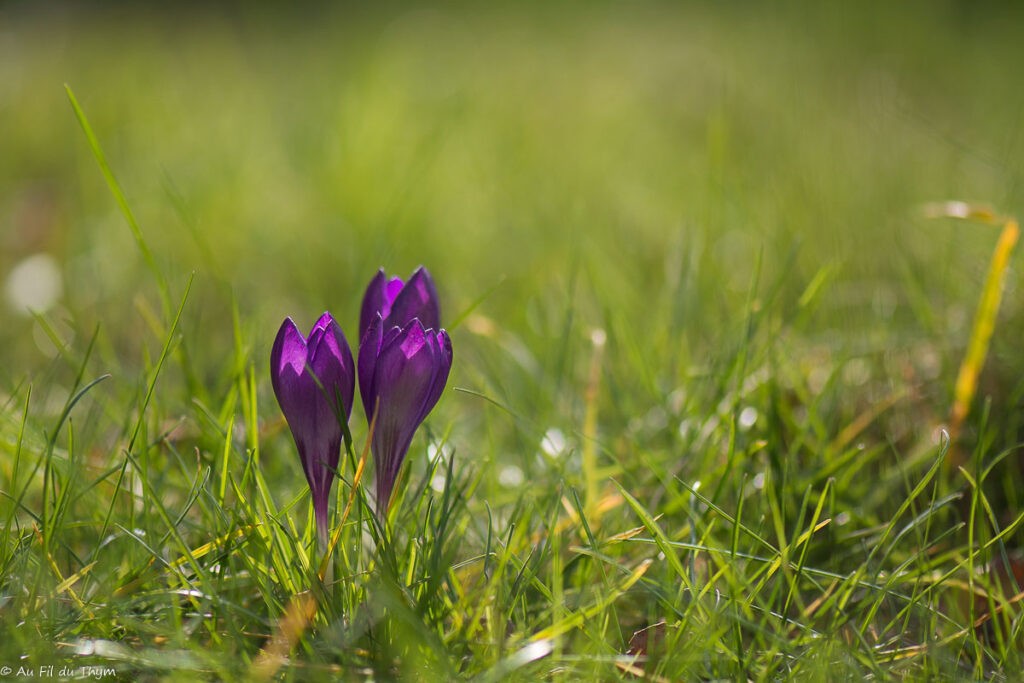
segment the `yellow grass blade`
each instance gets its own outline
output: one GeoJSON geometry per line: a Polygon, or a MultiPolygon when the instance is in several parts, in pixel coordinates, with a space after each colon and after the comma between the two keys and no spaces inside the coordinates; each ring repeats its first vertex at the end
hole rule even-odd
{"type": "Polygon", "coordinates": [[[1017,222],[1011,219],[1006,222],[994,252],[978,308],[967,352],[961,366],[956,385],[954,406],[951,418],[953,433],[961,425],[966,416],[977,387],[977,379],[985,360],[993,332],[1003,289],[1003,277],[1008,265],[1010,255],[1019,237],[1019,228],[1017,222]]]}
{"type": "MultiPolygon", "coordinates": [[[[983,368],[994,330],[1003,291],[1003,282],[1012,252],[1019,238],[1019,227],[1016,219],[1000,216],[986,207],[977,207],[961,202],[947,202],[926,208],[927,215],[934,217],[948,217],[973,220],[990,225],[1002,225],[1002,230],[993,253],[985,283],[979,301],[967,350],[961,364],[955,386],[954,401],[950,416],[949,432],[954,445],[968,414],[977,390],[978,378],[983,368]]],[[[953,468],[963,463],[964,457],[962,449],[950,448],[947,458],[947,465],[953,468]]]]}
{"type": "MultiPolygon", "coordinates": [[[[256,523],[251,525],[245,526],[223,535],[196,548],[191,551],[191,559],[198,559],[208,554],[212,551],[217,550],[223,547],[227,541],[233,538],[243,538],[252,530],[260,525],[260,523],[256,523]]],[[[187,556],[182,556],[172,562],[168,566],[172,569],[177,570],[192,560],[187,556]]]]}
{"type": "Polygon", "coordinates": [[[595,604],[572,615],[541,631],[530,638],[530,642],[545,641],[559,636],[571,630],[580,626],[588,620],[592,619],[606,609],[618,598],[640,580],[654,561],[648,557],[635,567],[620,585],[603,597],[595,604]]]}

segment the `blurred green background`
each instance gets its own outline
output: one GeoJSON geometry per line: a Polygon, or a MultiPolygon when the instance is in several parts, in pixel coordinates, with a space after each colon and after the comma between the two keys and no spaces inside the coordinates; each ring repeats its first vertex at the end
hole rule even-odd
{"type": "MultiPolygon", "coordinates": [[[[196,277],[180,329],[189,361],[169,369],[158,396],[171,416],[216,400],[235,377],[232,308],[237,306],[244,346],[260,374],[281,318],[291,314],[305,330],[325,308],[341,320],[352,341],[363,287],[379,266],[402,276],[424,263],[437,279],[457,350],[452,385],[483,394],[525,420],[502,426],[534,444],[554,421],[567,433],[578,427],[592,328],[607,330],[602,432],[610,440],[653,409],[656,433],[665,413],[705,412],[698,385],[742,343],[750,310],[769,311],[762,332],[812,390],[832,387],[839,426],[894,384],[908,383],[918,399],[902,429],[916,438],[942,422],[996,233],[994,228],[921,217],[924,202],[965,198],[1019,214],[1024,166],[1021,13],[1012,3],[568,3],[529,3],[279,7],[269,4],[141,6],[130,3],[5,3],[0,6],[0,269],[6,296],[0,315],[1,380],[12,430],[25,382],[34,383],[43,410],[59,411],[76,368],[54,360],[53,335],[80,356],[98,325],[98,355],[89,371],[129,383],[158,355],[166,332],[157,279],[144,263],[68,104],[64,84],[75,90],[177,302],[191,273],[196,277]],[[13,272],[37,294],[56,281],[60,284],[38,319],[24,314],[13,272]]],[[[1013,265],[983,392],[1001,397],[999,416],[1012,442],[1022,390],[1019,339],[1024,323],[1020,269],[1013,265]]],[[[438,410],[461,424],[454,437],[497,457],[514,446],[485,449],[473,422],[490,408],[472,393],[454,394],[438,410]]],[[[92,408],[114,426],[128,419],[117,408],[92,408]]]]}

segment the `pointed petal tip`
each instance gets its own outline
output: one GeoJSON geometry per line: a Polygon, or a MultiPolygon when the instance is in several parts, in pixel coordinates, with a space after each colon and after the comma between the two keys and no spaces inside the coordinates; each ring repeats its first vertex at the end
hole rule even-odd
{"type": "Polygon", "coordinates": [[[283,370],[284,365],[295,365],[301,357],[303,363],[306,350],[306,340],[295,324],[291,317],[286,317],[279,329],[271,350],[271,364],[272,376],[276,378],[283,370]]]}
{"type": "Polygon", "coordinates": [[[292,329],[298,332],[297,326],[291,316],[286,316],[281,325],[279,329],[278,335],[280,336],[286,329],[292,329]]]}
{"type": "Polygon", "coordinates": [[[436,299],[436,288],[432,277],[428,269],[421,265],[414,270],[407,281],[407,285],[413,285],[429,297],[436,299]]]}
{"type": "Polygon", "coordinates": [[[426,278],[432,280],[432,277],[429,271],[425,265],[421,264],[415,268],[410,278],[417,276],[425,277],[426,278]]]}
{"type": "Polygon", "coordinates": [[[403,286],[400,278],[395,278],[389,281],[384,268],[380,268],[367,285],[363,298],[360,311],[359,337],[364,336],[372,321],[374,313],[381,313],[386,317],[390,311],[393,302],[403,286]]]}

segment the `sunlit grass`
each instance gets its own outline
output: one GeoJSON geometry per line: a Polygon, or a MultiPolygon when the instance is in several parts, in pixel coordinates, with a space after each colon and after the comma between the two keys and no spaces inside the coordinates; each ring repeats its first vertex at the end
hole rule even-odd
{"type": "Polygon", "coordinates": [[[41,253],[60,263],[61,298],[32,316],[5,305],[0,317],[0,666],[112,665],[121,677],[477,680],[1019,678],[1021,473],[1021,288],[1011,244],[986,280],[999,229],[924,216],[924,203],[961,197],[1020,215],[1022,142],[1013,65],[1021,60],[1013,13],[988,17],[947,7],[827,10],[596,5],[588,8],[396,11],[353,15],[320,9],[307,18],[200,12],[186,24],[146,12],[0,10],[7,52],[0,68],[1,273],[41,253]],[[379,266],[404,274],[422,262],[435,274],[456,356],[448,389],[413,443],[400,494],[384,527],[372,512],[370,468],[354,487],[369,429],[356,408],[332,506],[336,550],[322,567],[300,462],[269,387],[269,345],[285,314],[304,329],[325,309],[354,332],[362,289],[379,266]],[[970,321],[1004,287],[978,319],[995,327],[980,356],[970,321]],[[975,374],[973,392],[956,391],[962,363],[975,374]],[[955,442],[942,431],[957,410],[955,442]]]}

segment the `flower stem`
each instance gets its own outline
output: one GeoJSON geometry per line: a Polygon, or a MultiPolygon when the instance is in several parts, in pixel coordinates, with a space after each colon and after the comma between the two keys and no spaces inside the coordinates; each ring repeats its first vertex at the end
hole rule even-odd
{"type": "MultiPolygon", "coordinates": [[[[321,501],[314,502],[314,513],[317,535],[317,558],[322,561],[329,551],[330,546],[329,537],[329,526],[328,517],[327,500],[324,499],[321,505],[321,501]]],[[[333,563],[326,561],[327,569],[322,578],[322,582],[326,585],[333,581],[333,563]]],[[[318,561],[314,566],[318,565],[322,562],[318,561]]]]}
{"type": "Polygon", "coordinates": [[[318,543],[318,548],[321,555],[327,552],[329,545],[329,530],[327,498],[322,501],[314,501],[314,513],[318,543]]]}

